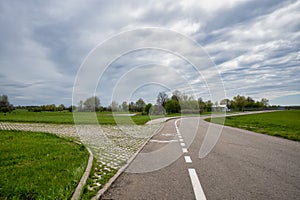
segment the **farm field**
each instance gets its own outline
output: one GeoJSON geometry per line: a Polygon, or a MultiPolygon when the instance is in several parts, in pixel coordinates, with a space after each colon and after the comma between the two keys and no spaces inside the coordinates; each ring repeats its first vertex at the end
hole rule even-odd
{"type": "MultiPolygon", "coordinates": [[[[288,111],[284,111],[264,113],[247,115],[239,116],[229,116],[225,118],[225,124],[223,125],[235,127],[252,131],[269,135],[282,137],[291,140],[300,141],[300,110],[290,110],[288,111]]],[[[222,118],[215,118],[211,122],[218,123],[222,123],[222,118]]],[[[210,119],[206,119],[206,121],[211,121],[210,119]]]]}
{"type": "Polygon", "coordinates": [[[0,199],[70,199],[85,169],[89,155],[84,146],[75,143],[71,141],[57,136],[53,134],[38,132],[14,131],[0,130],[0,172],[1,176],[0,183],[0,199]]]}

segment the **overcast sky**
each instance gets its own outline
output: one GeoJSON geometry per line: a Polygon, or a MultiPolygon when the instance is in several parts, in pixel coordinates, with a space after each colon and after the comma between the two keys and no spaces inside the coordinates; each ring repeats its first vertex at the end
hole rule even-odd
{"type": "MultiPolygon", "coordinates": [[[[238,94],[252,97],[257,100],[264,97],[269,99],[272,104],[292,105],[300,103],[300,1],[284,0],[235,0],[219,1],[215,0],[155,1],[89,1],[85,0],[69,1],[26,1],[2,0],[0,4],[0,42],[0,94],[8,95],[11,103],[15,105],[65,104],[66,106],[71,105],[75,78],[84,60],[96,46],[119,33],[145,27],[156,27],[176,31],[194,40],[204,49],[215,64],[224,84],[224,91],[229,99],[238,94]]],[[[197,98],[202,97],[209,100],[209,91],[205,85],[205,77],[195,76],[191,67],[183,67],[189,65],[186,61],[170,53],[156,50],[144,50],[133,52],[116,59],[101,78],[95,94],[99,96],[102,105],[106,105],[113,99],[112,94],[116,85],[120,85],[124,88],[130,88],[130,82],[134,81],[140,85],[131,91],[130,98],[120,95],[116,100],[136,101],[139,96],[143,98],[148,102],[155,102],[156,96],[159,91],[165,91],[169,93],[176,88],[197,98]],[[186,83],[193,88],[186,89],[186,83]]],[[[119,93],[125,90],[119,89],[119,93]]]]}

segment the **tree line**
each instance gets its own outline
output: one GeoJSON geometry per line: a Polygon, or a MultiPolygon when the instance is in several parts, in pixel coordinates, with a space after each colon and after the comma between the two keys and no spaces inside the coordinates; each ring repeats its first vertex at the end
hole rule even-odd
{"type": "Polygon", "coordinates": [[[241,111],[254,110],[260,110],[265,109],[269,107],[269,103],[268,99],[264,98],[259,101],[255,101],[252,97],[247,97],[238,95],[231,99],[224,99],[219,102],[213,102],[210,100],[205,101],[201,98],[195,99],[192,95],[190,96],[177,90],[175,90],[170,98],[165,92],[159,92],[155,104],[147,103],[140,97],[136,102],[129,102],[124,101],[120,104],[116,101],[112,101],[110,105],[106,107],[101,106],[99,98],[95,96],[87,98],[85,101],[80,101],[77,106],[73,106],[73,110],[81,112],[104,111],[118,112],[117,111],[141,112],[145,114],[163,114],[182,113],[189,114],[187,113],[195,114],[199,113],[217,111],[222,106],[226,106],[227,110],[241,111]]]}
{"type": "Polygon", "coordinates": [[[147,103],[141,98],[134,102],[129,102],[124,101],[120,104],[116,101],[112,101],[110,105],[106,107],[101,105],[99,97],[95,96],[90,97],[83,101],[81,101],[76,105],[66,107],[61,103],[58,107],[54,104],[35,106],[14,106],[10,104],[6,95],[0,95],[0,112],[9,112],[16,108],[19,109],[25,109],[36,112],[47,111],[61,111],[94,112],[94,111],[98,112],[105,111],[115,112],[119,111],[140,112],[144,114],[165,114],[180,113],[187,114],[189,113],[194,114],[206,112],[217,111],[220,107],[225,106],[228,110],[237,111],[260,110],[270,108],[268,99],[263,98],[259,101],[255,101],[252,97],[248,97],[239,95],[233,97],[233,99],[224,99],[219,102],[213,102],[210,100],[205,101],[201,98],[195,99],[191,94],[190,96],[177,90],[175,90],[170,97],[164,92],[159,92],[155,104],[147,103]]]}

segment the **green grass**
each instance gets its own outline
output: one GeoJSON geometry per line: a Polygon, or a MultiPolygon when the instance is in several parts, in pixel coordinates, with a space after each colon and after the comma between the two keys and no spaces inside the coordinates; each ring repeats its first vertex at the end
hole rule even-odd
{"type": "Polygon", "coordinates": [[[61,138],[55,135],[46,133],[0,130],[0,172],[1,176],[0,183],[0,199],[70,199],[85,169],[89,155],[86,149],[81,145],[79,145],[69,140],[61,138]]]}
{"type": "MultiPolygon", "coordinates": [[[[226,117],[225,124],[223,125],[235,127],[269,135],[282,137],[291,140],[300,141],[300,110],[291,110],[289,111],[285,111],[265,113],[239,116],[232,116],[226,117]]],[[[222,123],[222,118],[214,118],[212,122],[217,123],[222,123]]],[[[212,120],[209,117],[207,120],[208,121],[212,120]]]]}
{"type": "Polygon", "coordinates": [[[83,188],[83,190],[81,198],[83,200],[89,200],[96,196],[97,192],[104,187],[107,182],[117,173],[117,170],[110,167],[99,162],[95,159],[94,159],[92,168],[86,184],[83,188]],[[95,180],[97,180],[97,184],[98,183],[102,184],[99,186],[95,185],[95,180]],[[97,178],[95,175],[96,173],[98,176],[97,178]]]}
{"type": "MultiPolygon", "coordinates": [[[[16,110],[12,112],[4,114],[5,113],[0,113],[0,121],[7,122],[14,122],[37,123],[42,123],[63,124],[74,124],[73,113],[69,112],[58,112],[60,111],[54,112],[32,112],[24,110],[16,110]]],[[[100,124],[104,125],[106,124],[115,125],[117,120],[117,124],[130,124],[143,125],[151,118],[147,115],[136,114],[138,115],[130,117],[124,116],[115,116],[109,115],[112,113],[104,112],[97,112],[97,119],[100,124]]],[[[94,123],[92,113],[84,112],[79,112],[75,114],[77,119],[79,118],[79,122],[85,124],[89,124],[94,123]]]]}

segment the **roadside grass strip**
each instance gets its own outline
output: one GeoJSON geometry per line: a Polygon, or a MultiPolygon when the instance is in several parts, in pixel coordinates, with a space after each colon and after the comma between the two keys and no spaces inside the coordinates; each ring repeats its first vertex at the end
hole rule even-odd
{"type": "Polygon", "coordinates": [[[92,171],[83,190],[82,199],[91,199],[109,180],[121,167],[125,165],[138,149],[148,141],[155,131],[160,125],[131,126],[127,125],[122,126],[102,125],[100,130],[97,125],[81,125],[77,127],[73,125],[40,124],[18,123],[14,123],[0,122],[0,129],[9,130],[22,130],[38,132],[50,132],[65,137],[79,140],[91,149],[94,155],[94,161],[92,171]]]}
{"type": "MultiPolygon", "coordinates": [[[[300,110],[290,110],[286,111],[282,111],[265,113],[246,115],[238,116],[229,116],[225,118],[225,125],[239,128],[260,133],[276,136],[296,141],[300,141],[300,110]]],[[[218,117],[211,119],[209,118],[204,120],[214,123],[223,124],[223,119],[218,117]]]]}
{"type": "Polygon", "coordinates": [[[89,155],[84,146],[63,138],[61,138],[53,134],[38,132],[12,131],[5,130],[0,130],[0,172],[1,176],[0,181],[0,199],[70,199],[85,169],[89,155]]]}

